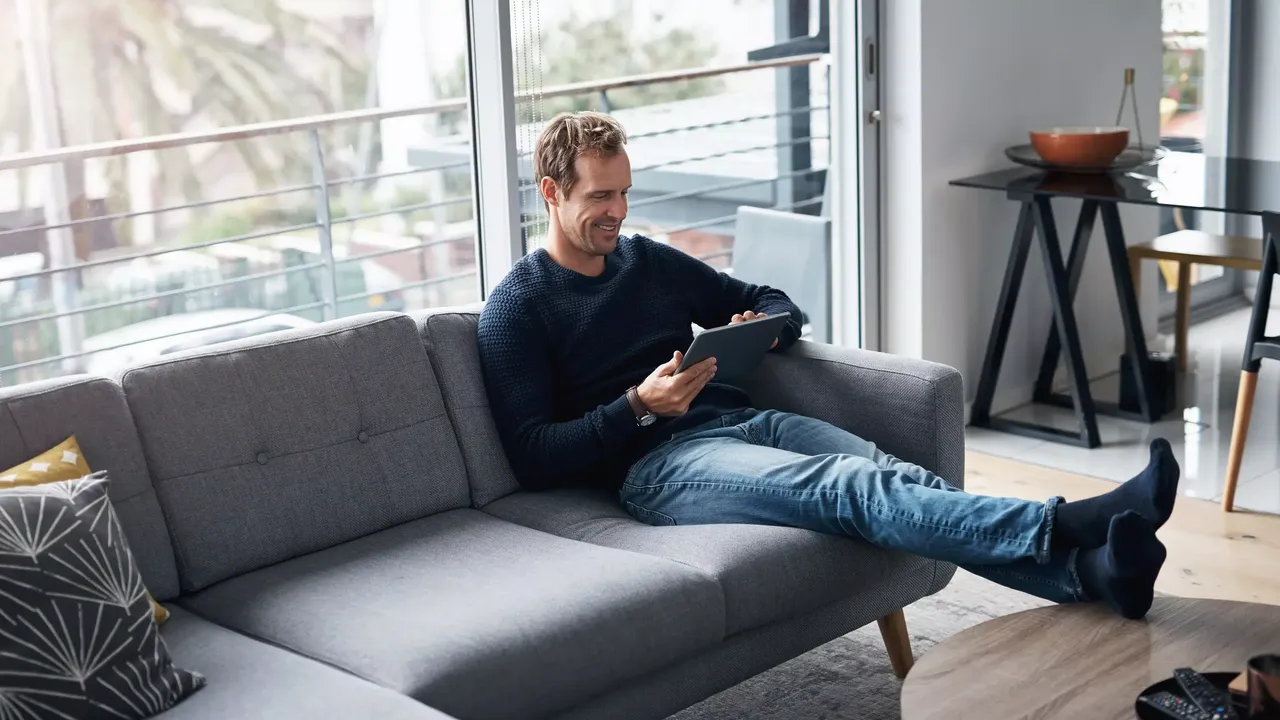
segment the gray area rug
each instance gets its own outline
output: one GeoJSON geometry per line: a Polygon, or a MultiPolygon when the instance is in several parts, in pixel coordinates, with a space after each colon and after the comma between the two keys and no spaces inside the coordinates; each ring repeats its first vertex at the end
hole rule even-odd
{"type": "MultiPolygon", "coordinates": [[[[898,720],[901,682],[893,676],[877,625],[873,623],[718,694],[669,718],[669,720],[898,720]]],[[[1003,615],[1050,604],[1042,600],[1002,587],[961,570],[945,589],[904,609],[914,653],[917,659],[942,640],[966,628],[1003,615]]]]}

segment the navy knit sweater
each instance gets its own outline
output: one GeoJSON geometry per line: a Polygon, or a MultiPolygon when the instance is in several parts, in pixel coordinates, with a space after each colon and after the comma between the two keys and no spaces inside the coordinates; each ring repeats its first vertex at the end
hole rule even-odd
{"type": "Polygon", "coordinates": [[[638,236],[621,238],[600,276],[585,276],[558,265],[541,249],[523,257],[491,294],[479,319],[478,344],[491,409],[502,441],[520,484],[530,490],[569,484],[592,484],[617,489],[630,465],[675,432],[749,406],[750,399],[741,388],[713,381],[704,388],[683,417],[662,419],[648,427],[640,427],[624,393],[693,342],[692,323],[704,328],[726,325],[734,314],[749,310],[771,314],[792,313],[776,348],[784,351],[800,337],[800,311],[781,290],[745,283],[667,245],[638,236]]]}

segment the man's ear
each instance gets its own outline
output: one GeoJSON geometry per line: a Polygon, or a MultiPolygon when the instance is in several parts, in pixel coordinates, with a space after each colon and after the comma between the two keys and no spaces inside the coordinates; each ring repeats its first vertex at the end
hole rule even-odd
{"type": "Polygon", "coordinates": [[[544,176],[541,180],[539,189],[545,201],[552,206],[559,206],[558,189],[557,184],[554,179],[544,176]]]}

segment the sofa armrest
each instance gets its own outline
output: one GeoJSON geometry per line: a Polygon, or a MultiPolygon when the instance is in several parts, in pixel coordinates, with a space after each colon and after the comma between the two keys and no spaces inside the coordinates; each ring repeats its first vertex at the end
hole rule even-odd
{"type": "Polygon", "coordinates": [[[927,361],[801,340],[784,353],[771,353],[744,386],[757,407],[797,413],[823,420],[871,441],[886,453],[930,469],[957,487],[964,487],[964,452],[963,385],[960,373],[951,367],[927,361]]]}

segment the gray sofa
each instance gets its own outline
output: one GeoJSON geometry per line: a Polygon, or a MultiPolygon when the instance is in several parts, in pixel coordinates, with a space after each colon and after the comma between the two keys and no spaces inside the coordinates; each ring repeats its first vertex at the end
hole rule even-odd
{"type": "MultiPolygon", "coordinates": [[[[858,541],[788,528],[739,525],[648,527],[629,518],[609,493],[572,489],[533,494],[518,489],[488,413],[476,352],[477,307],[417,314],[374,313],[192,351],[128,370],[115,380],[82,376],[0,389],[0,468],[15,464],[75,434],[93,470],[109,470],[113,500],[149,591],[173,612],[161,631],[177,663],[207,676],[207,686],[161,716],[166,720],[221,718],[661,718],[945,587],[955,569],[950,565],[875,549],[858,541]]],[[[768,359],[749,384],[758,405],[808,413],[874,439],[893,454],[934,469],[957,483],[963,478],[962,390],[957,372],[939,365],[806,342],[768,359]]]]}

